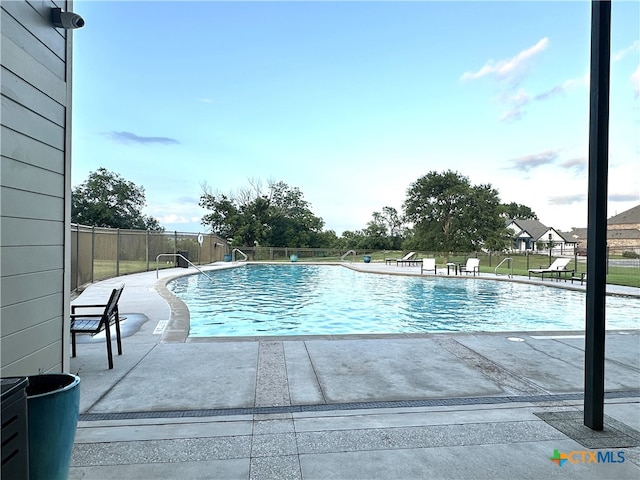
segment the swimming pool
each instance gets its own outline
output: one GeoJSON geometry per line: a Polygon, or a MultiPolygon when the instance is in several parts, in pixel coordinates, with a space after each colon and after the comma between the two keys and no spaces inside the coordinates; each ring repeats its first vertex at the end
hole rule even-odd
{"type": "MultiPolygon", "coordinates": [[[[345,334],[519,331],[566,330],[584,330],[585,295],[581,292],[510,282],[461,278],[396,276],[357,272],[340,266],[298,265],[279,265],[266,264],[245,266],[209,272],[213,282],[203,275],[189,275],[172,280],[168,285],[169,290],[186,304],[190,312],[190,337],[277,335],[322,335],[345,334]]],[[[640,300],[622,297],[607,297],[607,329],[639,328],[638,310],[640,300]]]]}

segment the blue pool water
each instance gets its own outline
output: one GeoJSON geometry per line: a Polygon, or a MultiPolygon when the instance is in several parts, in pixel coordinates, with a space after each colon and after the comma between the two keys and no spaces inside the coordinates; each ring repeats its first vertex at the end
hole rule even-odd
{"type": "MultiPolygon", "coordinates": [[[[168,288],[187,305],[190,311],[191,323],[189,335],[193,337],[225,336],[393,333],[528,331],[543,330],[584,330],[585,294],[581,292],[509,282],[460,278],[396,276],[357,272],[340,266],[288,265],[252,265],[210,272],[213,282],[203,275],[191,275],[172,280],[168,288]]],[[[607,329],[640,328],[638,315],[640,300],[626,297],[607,297],[607,329]]]]}

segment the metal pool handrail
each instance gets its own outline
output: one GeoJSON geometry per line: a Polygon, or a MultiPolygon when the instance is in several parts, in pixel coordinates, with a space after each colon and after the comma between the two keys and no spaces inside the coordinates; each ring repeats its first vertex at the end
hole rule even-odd
{"type": "Polygon", "coordinates": [[[355,259],[356,252],[354,250],[350,250],[341,256],[341,261],[344,261],[346,257],[350,254],[352,254],[354,257],[355,259]]]}
{"type": "Polygon", "coordinates": [[[495,267],[494,272],[497,277],[498,273],[498,269],[504,262],[508,262],[507,268],[508,268],[512,269],[510,275],[509,273],[507,274],[508,278],[513,278],[513,259],[510,257],[506,257],[508,258],[505,258],[495,267]]]}
{"type": "Polygon", "coordinates": [[[242,261],[246,261],[248,260],[248,256],[243,252],[239,249],[238,248],[234,248],[231,253],[233,259],[234,257],[234,253],[237,252],[241,254],[244,257],[242,261]]]}
{"type": "Polygon", "coordinates": [[[209,280],[213,282],[213,278],[211,277],[197,266],[191,262],[185,257],[181,254],[161,254],[157,255],[156,260],[156,278],[158,278],[159,274],[159,258],[161,257],[168,256],[176,258],[174,257],[179,257],[186,261],[187,263],[195,268],[201,273],[206,276],[209,280]]]}

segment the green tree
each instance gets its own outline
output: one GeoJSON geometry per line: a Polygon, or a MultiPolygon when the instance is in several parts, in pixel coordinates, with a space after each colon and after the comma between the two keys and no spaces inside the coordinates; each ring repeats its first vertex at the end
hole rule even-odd
{"type": "MultiPolygon", "coordinates": [[[[373,211],[372,219],[368,224],[364,234],[376,236],[383,236],[386,240],[382,246],[375,248],[386,249],[400,249],[403,238],[403,220],[396,209],[392,207],[386,206],[382,208],[382,212],[373,211]]],[[[377,244],[382,245],[378,240],[377,244]]]]}
{"type": "Polygon", "coordinates": [[[204,193],[200,196],[199,205],[204,208],[212,212],[203,216],[201,223],[210,228],[211,232],[225,239],[231,239],[235,234],[241,221],[239,208],[234,200],[223,194],[216,195],[211,192],[206,185],[203,185],[204,193]]]}
{"type": "Polygon", "coordinates": [[[325,230],[316,235],[317,248],[331,248],[338,249],[343,248],[342,245],[341,239],[339,238],[334,230],[325,230]]]}
{"type": "Polygon", "coordinates": [[[366,235],[360,230],[355,231],[343,231],[340,240],[340,248],[347,249],[360,249],[365,248],[366,242],[366,235]]]}
{"type": "Polygon", "coordinates": [[[258,195],[252,200],[245,204],[240,206],[239,213],[240,222],[234,236],[234,243],[248,246],[265,245],[269,245],[270,215],[270,207],[268,198],[260,195],[258,195]]]}
{"type": "Polygon", "coordinates": [[[259,195],[251,199],[245,199],[243,204],[239,199],[223,194],[212,194],[205,185],[205,190],[200,198],[199,205],[211,211],[202,218],[201,223],[209,228],[211,232],[223,238],[231,240],[234,245],[249,246],[255,246],[257,242],[261,245],[267,245],[269,213],[268,209],[269,203],[267,198],[259,195]]]}
{"type": "Polygon", "coordinates": [[[203,185],[203,191],[199,205],[211,211],[203,217],[202,224],[210,228],[212,232],[225,238],[232,238],[235,245],[255,246],[257,244],[264,246],[287,247],[316,247],[323,246],[323,242],[329,238],[322,234],[323,220],[312,213],[309,203],[304,200],[302,192],[297,187],[290,187],[283,182],[270,182],[268,194],[263,193],[260,182],[250,181],[251,188],[242,190],[236,195],[213,194],[207,185],[203,185]]]}
{"type": "Polygon", "coordinates": [[[321,232],[325,222],[311,211],[309,202],[304,200],[302,192],[296,187],[291,187],[283,182],[271,182],[270,187],[270,245],[282,247],[286,246],[295,247],[321,247],[323,239],[321,232]]]}
{"type": "Polygon", "coordinates": [[[489,185],[472,186],[468,178],[450,170],[443,173],[431,172],[412,183],[408,191],[404,206],[406,220],[413,223],[412,233],[405,243],[408,248],[432,251],[452,252],[457,251],[473,251],[481,248],[502,249],[508,244],[509,234],[500,216],[498,192],[489,185]]]}
{"type": "Polygon", "coordinates": [[[360,248],[364,248],[370,250],[378,250],[389,249],[391,243],[385,226],[372,220],[373,221],[368,222],[367,226],[362,233],[364,234],[364,238],[359,246],[360,248]]]}
{"type": "Polygon", "coordinates": [[[517,219],[528,220],[526,219],[538,220],[537,215],[528,206],[513,202],[506,204],[501,204],[499,207],[501,217],[506,220],[511,219],[517,219]]]}
{"type": "Polygon", "coordinates": [[[163,231],[164,229],[154,217],[142,215],[142,208],[146,205],[145,190],[134,183],[126,180],[118,174],[108,171],[102,167],[90,173],[86,181],[72,190],[72,206],[71,221],[75,223],[99,227],[106,227],[128,229],[163,231]]]}

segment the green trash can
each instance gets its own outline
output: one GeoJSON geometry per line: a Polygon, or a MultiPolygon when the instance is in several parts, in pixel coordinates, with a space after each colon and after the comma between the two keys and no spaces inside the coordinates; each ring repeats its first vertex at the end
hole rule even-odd
{"type": "Polygon", "coordinates": [[[46,374],[28,376],[29,383],[26,389],[28,418],[29,470],[29,480],[48,479],[46,480],[66,479],[68,475],[79,413],[80,395],[80,377],[70,374],[46,374]]]}

